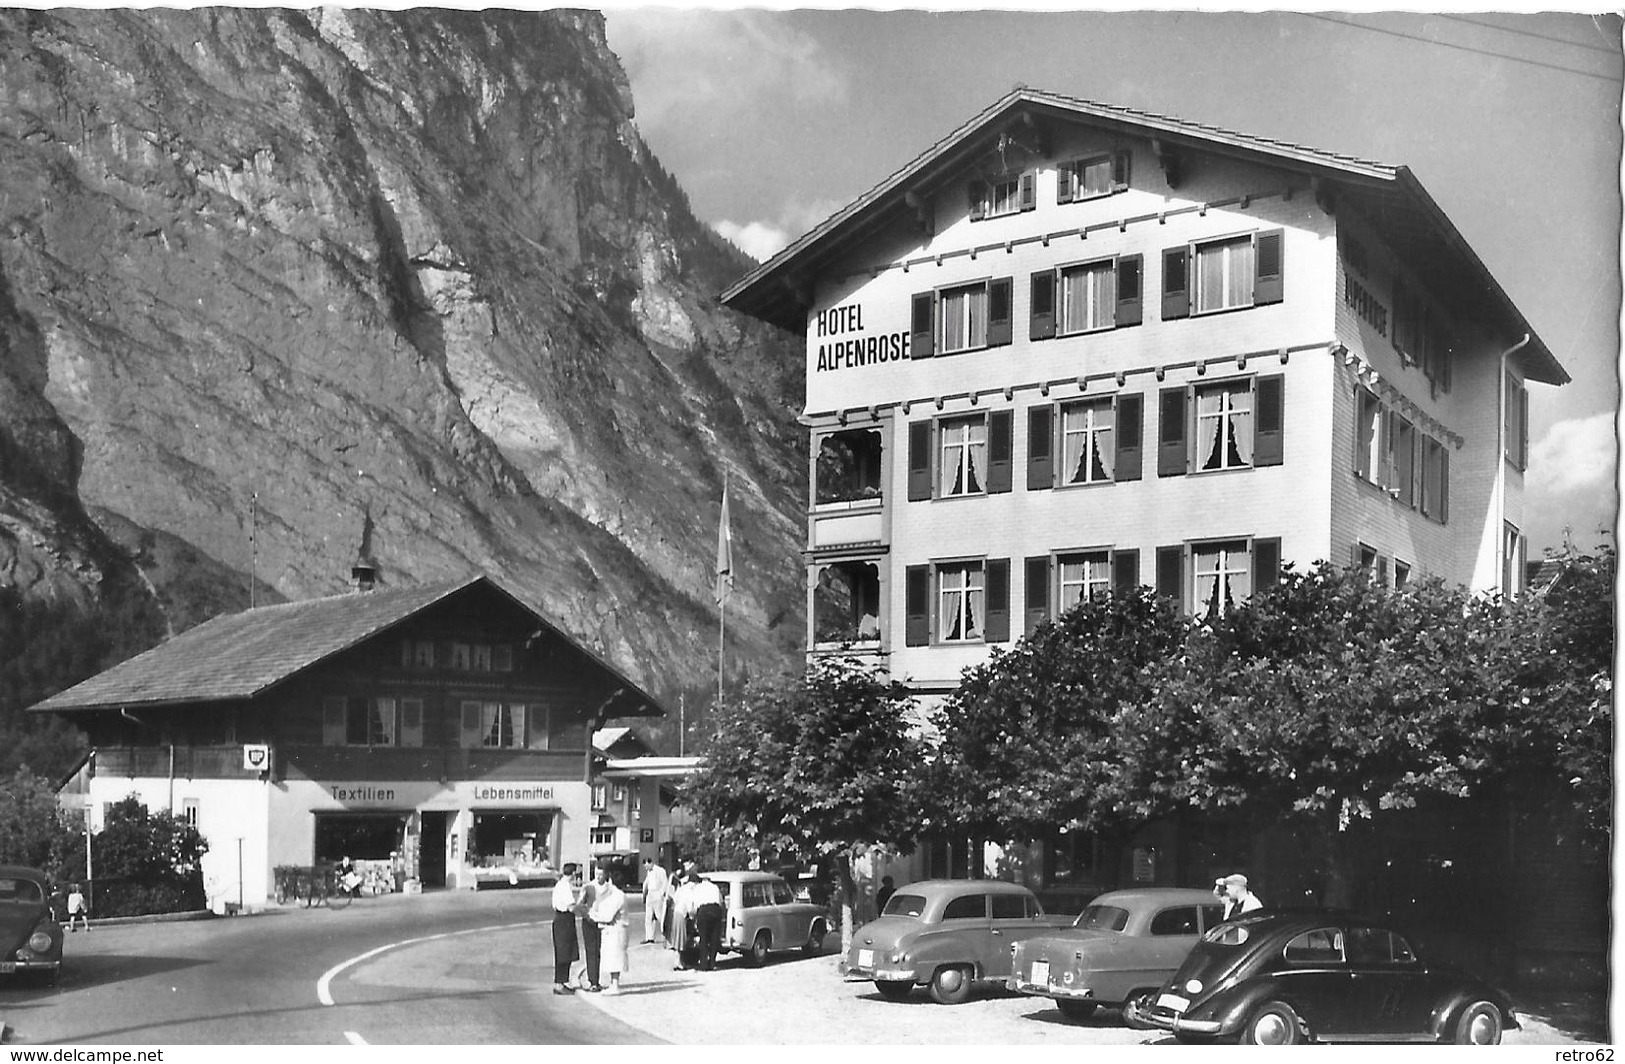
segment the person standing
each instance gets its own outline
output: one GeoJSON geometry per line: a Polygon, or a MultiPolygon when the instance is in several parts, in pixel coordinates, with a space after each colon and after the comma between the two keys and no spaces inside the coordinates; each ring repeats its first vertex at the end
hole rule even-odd
{"type": "Polygon", "coordinates": [[[697,964],[699,970],[708,971],[713,970],[721,943],[721,934],[724,911],[720,889],[714,881],[701,876],[697,878],[693,887],[692,902],[694,909],[694,921],[699,941],[697,964]]]}
{"type": "Polygon", "coordinates": [[[1224,903],[1223,919],[1228,920],[1263,908],[1263,901],[1249,890],[1247,876],[1237,873],[1215,881],[1215,893],[1224,903]]]}
{"type": "Polygon", "coordinates": [[[602,988],[600,981],[600,955],[601,935],[599,927],[590,914],[597,897],[597,887],[595,882],[582,882],[583,878],[578,870],[575,879],[578,889],[574,912],[581,918],[580,925],[581,952],[585,963],[581,976],[585,984],[582,988],[590,992],[600,992],[602,988]]]}
{"type": "Polygon", "coordinates": [[[68,926],[70,931],[76,931],[75,920],[83,921],[84,930],[88,933],[90,929],[88,921],[88,904],[80,885],[76,883],[72,887],[67,900],[68,926]]]}
{"type": "Polygon", "coordinates": [[[854,849],[851,868],[856,893],[854,919],[858,926],[871,921],[875,918],[874,905],[874,862],[870,846],[859,843],[854,849]]]}
{"type": "Polygon", "coordinates": [[[576,892],[574,880],[577,865],[569,863],[564,866],[563,873],[556,883],[552,895],[553,918],[552,929],[554,956],[554,994],[558,995],[575,993],[570,983],[570,974],[574,963],[579,957],[576,927],[576,892]]]}
{"type": "Polygon", "coordinates": [[[601,865],[597,872],[596,896],[587,917],[596,924],[600,934],[600,963],[603,974],[607,975],[609,984],[603,991],[609,994],[621,993],[621,975],[628,969],[628,926],[625,913],[626,895],[612,880],[607,867],[601,865]]]}
{"type": "Polygon", "coordinates": [[[644,943],[652,943],[663,937],[663,920],[666,904],[669,880],[665,869],[652,858],[644,858],[645,867],[642,885],[645,915],[645,934],[644,943]]]}
{"type": "Polygon", "coordinates": [[[881,881],[881,885],[876,894],[876,908],[877,916],[884,914],[885,908],[891,897],[895,892],[895,884],[892,876],[884,875],[881,881]]]}

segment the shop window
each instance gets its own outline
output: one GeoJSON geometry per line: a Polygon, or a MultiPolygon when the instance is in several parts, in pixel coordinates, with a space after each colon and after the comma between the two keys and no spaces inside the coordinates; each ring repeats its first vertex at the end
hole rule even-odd
{"type": "Polygon", "coordinates": [[[874,429],[850,429],[825,435],[820,438],[816,470],[815,503],[820,504],[880,498],[882,458],[881,433],[874,429]]]}
{"type": "Polygon", "coordinates": [[[814,591],[813,643],[822,646],[862,643],[878,643],[880,639],[880,599],[878,567],[876,563],[851,561],[832,564],[821,568],[814,591]]]}

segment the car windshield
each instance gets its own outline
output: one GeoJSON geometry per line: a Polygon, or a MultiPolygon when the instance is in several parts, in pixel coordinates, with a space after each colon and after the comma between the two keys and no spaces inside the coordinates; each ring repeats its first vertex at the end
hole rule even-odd
{"type": "Polygon", "coordinates": [[[926,899],[920,895],[899,893],[894,895],[888,902],[882,915],[916,918],[920,917],[925,907],[926,899]]]}
{"type": "Polygon", "coordinates": [[[1082,929],[1094,929],[1120,932],[1126,927],[1130,912],[1120,907],[1108,905],[1089,905],[1078,917],[1073,926],[1082,929]]]}
{"type": "Polygon", "coordinates": [[[43,899],[43,893],[38,883],[28,879],[0,878],[0,904],[39,904],[43,899]]]}

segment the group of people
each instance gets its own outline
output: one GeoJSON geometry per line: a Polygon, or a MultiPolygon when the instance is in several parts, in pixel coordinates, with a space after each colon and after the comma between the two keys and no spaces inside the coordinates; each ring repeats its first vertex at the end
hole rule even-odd
{"type": "Polygon", "coordinates": [[[694,862],[688,862],[670,875],[657,861],[646,857],[644,864],[643,890],[646,926],[645,943],[663,942],[678,953],[674,970],[694,969],[705,971],[714,969],[721,942],[725,912],[721,890],[715,882],[700,875],[694,862]]]}
{"type": "Polygon", "coordinates": [[[1239,872],[1215,880],[1214,893],[1224,904],[1222,919],[1227,920],[1263,908],[1264,902],[1249,890],[1247,877],[1239,872]]]}
{"type": "Polygon", "coordinates": [[[628,969],[628,938],[625,893],[614,883],[606,866],[599,866],[593,880],[587,883],[579,865],[567,863],[552,893],[555,994],[575,994],[578,982],[582,990],[612,994],[621,993],[621,977],[628,969]],[[571,976],[577,959],[585,963],[576,979],[571,976]],[[607,987],[600,980],[608,977],[607,987]]]}

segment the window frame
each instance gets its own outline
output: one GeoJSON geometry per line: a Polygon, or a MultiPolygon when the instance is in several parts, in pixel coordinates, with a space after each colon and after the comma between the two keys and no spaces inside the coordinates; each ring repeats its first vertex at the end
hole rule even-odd
{"type": "Polygon", "coordinates": [[[1117,328],[1119,254],[1060,264],[1055,270],[1054,309],[1057,337],[1070,337],[1110,331],[1117,328]],[[1070,321],[1069,302],[1065,295],[1068,273],[1090,273],[1096,271],[1104,274],[1107,292],[1098,302],[1097,314],[1107,319],[1093,324],[1077,325],[1070,321]]]}
{"type": "Polygon", "coordinates": [[[364,695],[347,694],[322,696],[322,746],[358,749],[419,748],[423,747],[423,700],[419,698],[405,698],[395,695],[364,695]],[[404,726],[408,703],[417,705],[419,725],[414,730],[404,726]],[[359,707],[365,712],[365,721],[353,722],[354,712],[359,707]],[[358,734],[364,736],[360,741],[352,737],[358,734]],[[375,732],[374,724],[381,725],[380,731],[375,732]]]}
{"type": "Polygon", "coordinates": [[[1208,381],[1192,382],[1190,394],[1190,446],[1187,469],[1190,475],[1222,473],[1258,468],[1256,459],[1257,443],[1257,375],[1208,381]],[[1247,454],[1246,460],[1240,460],[1240,447],[1237,448],[1238,464],[1228,464],[1227,460],[1237,411],[1230,409],[1230,395],[1244,392],[1248,400],[1247,409],[1238,412],[1246,418],[1247,454]],[[1218,449],[1226,462],[1214,468],[1205,468],[1198,452],[1203,421],[1208,418],[1216,418],[1219,422],[1218,449]],[[1219,411],[1211,415],[1204,415],[1201,409],[1203,396],[1218,391],[1224,398],[1219,411]]]}
{"type": "Polygon", "coordinates": [[[990,420],[986,412],[967,414],[957,414],[935,418],[933,425],[933,497],[937,499],[953,499],[989,495],[991,429],[990,420]],[[969,488],[970,478],[978,472],[971,460],[972,449],[977,445],[968,432],[964,441],[951,444],[948,438],[949,429],[963,426],[967,429],[979,427],[982,435],[980,443],[981,455],[980,483],[975,489],[969,488]],[[948,449],[952,445],[960,450],[960,461],[955,465],[964,475],[965,490],[954,492],[947,490],[948,449]]]}
{"type": "MultiPolygon", "coordinates": [[[[1257,267],[1257,231],[1250,231],[1206,238],[1190,242],[1187,281],[1189,288],[1189,313],[1191,317],[1207,316],[1256,307],[1257,267]],[[1250,282],[1246,287],[1245,302],[1209,307],[1201,307],[1204,286],[1202,282],[1201,257],[1203,250],[1224,246],[1245,247],[1249,263],[1250,282]]],[[[1222,287],[1228,288],[1233,283],[1228,276],[1230,272],[1227,266],[1222,287]]]]}
{"type": "Polygon", "coordinates": [[[1060,616],[1079,603],[1099,595],[1108,596],[1113,592],[1112,551],[1109,547],[1056,551],[1052,556],[1055,604],[1054,616],[1060,616]],[[1066,579],[1066,566],[1075,564],[1083,566],[1082,578],[1073,582],[1066,579]],[[1068,586],[1078,586],[1079,597],[1068,603],[1065,597],[1068,586]],[[1091,567],[1098,564],[1103,567],[1103,578],[1096,580],[1091,575],[1091,567]]]}
{"type": "Polygon", "coordinates": [[[935,345],[934,355],[946,356],[982,350],[991,346],[988,341],[991,304],[991,277],[934,288],[934,315],[933,328],[935,345]],[[964,323],[967,342],[959,346],[950,347],[947,341],[948,315],[948,297],[961,293],[968,293],[975,298],[967,302],[964,323]],[[980,308],[980,337],[976,336],[975,306],[978,300],[980,308]]]}
{"type": "MultiPolygon", "coordinates": [[[[1098,397],[1066,400],[1056,404],[1055,428],[1058,438],[1054,453],[1059,459],[1055,472],[1057,489],[1116,483],[1118,415],[1116,395],[1098,397]],[[1098,479],[1090,475],[1080,480],[1071,479],[1070,472],[1073,465],[1068,447],[1069,436],[1082,436],[1082,450],[1078,457],[1098,456],[1103,452],[1100,445],[1102,434],[1105,438],[1104,454],[1109,455],[1109,461],[1099,461],[1106,474],[1098,479]],[[1080,411],[1090,414],[1086,427],[1080,430],[1068,430],[1068,415],[1080,411]],[[1103,408],[1111,422],[1103,428],[1095,424],[1095,413],[1103,408]]],[[[1086,468],[1092,474],[1094,466],[1092,461],[1086,468]]]]}
{"type": "MultiPolygon", "coordinates": [[[[987,644],[987,559],[982,557],[959,559],[951,559],[933,562],[931,570],[933,616],[931,620],[932,644],[947,646],[987,644]],[[951,639],[946,630],[950,615],[946,607],[946,596],[950,594],[956,594],[967,608],[972,604],[970,595],[975,594],[979,608],[975,636],[970,635],[970,624],[963,623],[961,637],[951,639]],[[944,577],[950,571],[964,574],[964,583],[953,589],[944,587],[944,577]],[[970,579],[973,573],[979,578],[980,583],[973,587],[970,579]]],[[[968,622],[972,614],[967,610],[964,620],[968,622]]]]}
{"type": "Polygon", "coordinates": [[[1130,156],[1128,151],[1112,151],[1076,157],[1060,164],[1057,168],[1058,180],[1057,203],[1084,202],[1104,198],[1127,190],[1130,156]],[[1105,170],[1105,188],[1097,191],[1087,191],[1083,178],[1088,167],[1104,164],[1105,170]],[[1119,168],[1124,176],[1118,179],[1119,168]]]}
{"type": "MultiPolygon", "coordinates": [[[[1203,551],[1218,551],[1226,559],[1236,552],[1226,549],[1239,544],[1243,563],[1239,571],[1247,586],[1246,596],[1229,596],[1229,601],[1237,607],[1249,600],[1254,591],[1254,574],[1255,540],[1259,537],[1245,536],[1241,537],[1223,537],[1189,541],[1187,545],[1190,560],[1189,575],[1185,580],[1192,608],[1192,615],[1202,618],[1208,617],[1207,600],[1199,594],[1199,583],[1202,577],[1199,560],[1203,551]]],[[[1216,582],[1215,591],[1221,586],[1217,582],[1219,577],[1237,571],[1232,567],[1216,565],[1212,574],[1216,582]]],[[[1217,601],[1221,617],[1227,609],[1225,600],[1221,599],[1217,601]]]]}

